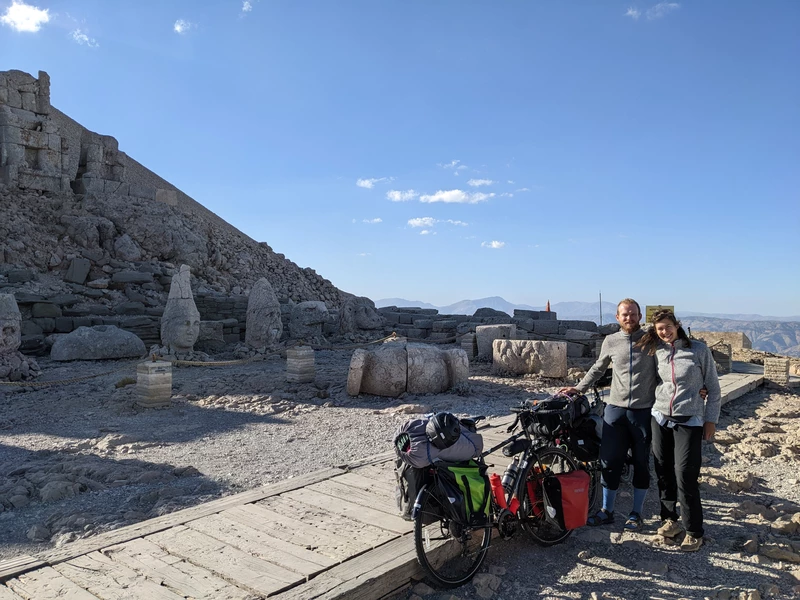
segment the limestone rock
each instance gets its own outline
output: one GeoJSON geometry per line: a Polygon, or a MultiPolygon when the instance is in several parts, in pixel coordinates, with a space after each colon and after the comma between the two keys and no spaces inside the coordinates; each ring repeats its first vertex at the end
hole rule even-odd
{"type": "Polygon", "coordinates": [[[458,349],[452,349],[444,350],[430,345],[409,343],[406,345],[408,365],[408,371],[407,392],[416,394],[445,392],[450,389],[467,383],[469,376],[469,362],[465,351],[458,349]]]}
{"type": "Polygon", "coordinates": [[[545,377],[557,377],[562,378],[567,375],[567,344],[563,342],[551,342],[524,340],[508,340],[498,339],[493,342],[493,372],[517,375],[529,373],[536,374],[545,377]]]}
{"type": "Polygon", "coordinates": [[[55,341],[51,350],[51,359],[58,361],[81,360],[93,360],[127,358],[136,358],[144,356],[146,349],[144,342],[134,334],[110,325],[100,325],[92,327],[80,327],[71,333],[58,337],[55,341]]]}
{"type": "Polygon", "coordinates": [[[384,344],[373,350],[358,349],[354,351],[350,365],[347,382],[347,393],[351,396],[356,396],[363,393],[389,397],[398,397],[406,391],[408,367],[408,361],[405,343],[394,342],[384,344]]]}
{"type": "Polygon", "coordinates": [[[70,262],[70,264],[64,276],[64,281],[73,283],[82,284],[86,281],[91,267],[90,261],[84,258],[73,258],[70,262]]]}
{"type": "Polygon", "coordinates": [[[248,299],[246,323],[245,342],[250,346],[259,348],[270,347],[279,342],[283,331],[280,304],[269,281],[265,278],[261,278],[254,284],[248,299]]]}
{"type": "Polygon", "coordinates": [[[190,269],[188,265],[182,265],[178,273],[173,276],[168,299],[163,314],[161,324],[161,339],[162,345],[177,353],[186,353],[191,352],[200,332],[200,315],[192,296],[190,269]]]}
{"type": "Polygon", "coordinates": [[[137,244],[132,240],[130,236],[126,233],[115,240],[114,245],[114,251],[116,256],[119,260],[130,261],[137,261],[141,259],[142,253],[137,244]]]}
{"type": "Polygon", "coordinates": [[[372,330],[381,329],[385,323],[385,319],[377,310],[373,302],[369,298],[363,297],[352,297],[345,300],[339,312],[339,330],[341,334],[348,333],[354,333],[361,330],[372,330]]]}

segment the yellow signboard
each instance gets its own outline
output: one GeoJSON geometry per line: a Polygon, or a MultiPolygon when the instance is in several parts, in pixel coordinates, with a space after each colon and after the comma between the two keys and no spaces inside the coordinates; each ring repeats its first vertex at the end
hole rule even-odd
{"type": "Polygon", "coordinates": [[[674,312],[674,306],[670,305],[656,305],[652,306],[648,305],[646,308],[646,322],[651,324],[653,315],[657,312],[661,310],[668,310],[674,312]]]}

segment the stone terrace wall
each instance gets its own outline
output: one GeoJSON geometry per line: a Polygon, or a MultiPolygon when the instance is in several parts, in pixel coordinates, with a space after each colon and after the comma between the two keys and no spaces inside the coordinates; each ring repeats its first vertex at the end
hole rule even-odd
{"type": "Polygon", "coordinates": [[[751,340],[742,332],[724,332],[702,331],[692,331],[692,337],[702,340],[709,346],[721,341],[729,345],[733,348],[744,349],[751,349],[752,345],[751,340]]]}
{"type": "Polygon", "coordinates": [[[568,341],[568,357],[591,356],[596,341],[603,339],[597,324],[591,321],[559,320],[555,312],[547,311],[515,310],[513,317],[499,311],[481,309],[474,315],[442,315],[435,309],[390,306],[377,309],[388,320],[383,334],[388,335],[393,332],[406,337],[433,341],[454,338],[458,340],[467,333],[475,333],[477,325],[515,324],[517,331],[517,339],[553,341],[568,341]]]}

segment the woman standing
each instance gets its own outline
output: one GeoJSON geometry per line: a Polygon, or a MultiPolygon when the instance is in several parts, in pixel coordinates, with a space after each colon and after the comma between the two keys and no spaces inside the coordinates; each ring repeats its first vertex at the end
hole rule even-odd
{"type": "Polygon", "coordinates": [[[720,386],[712,353],[704,343],[689,338],[672,312],[667,310],[655,312],[652,320],[653,326],[639,342],[648,354],[655,354],[660,382],[657,387],[655,403],[652,409],[652,446],[660,498],[662,525],[657,532],[664,537],[674,538],[685,529],[686,535],[681,544],[681,549],[690,552],[699,550],[703,542],[704,528],[698,481],[702,456],[702,440],[711,440],[714,434],[720,411],[720,386]],[[679,516],[675,506],[680,500],[682,528],[678,523],[679,516]],[[699,391],[705,386],[708,391],[705,402],[699,391]]]}

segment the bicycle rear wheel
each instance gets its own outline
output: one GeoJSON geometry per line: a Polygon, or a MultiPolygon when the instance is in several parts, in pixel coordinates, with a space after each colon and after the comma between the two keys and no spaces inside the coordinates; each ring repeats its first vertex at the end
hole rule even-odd
{"type": "Polygon", "coordinates": [[[550,546],[562,542],[571,534],[571,530],[567,530],[556,524],[546,517],[542,483],[545,478],[556,474],[572,472],[579,468],[576,461],[567,453],[557,448],[547,448],[538,453],[538,462],[535,455],[520,481],[517,493],[520,503],[518,514],[522,528],[533,537],[536,542],[544,546],[550,546]]]}
{"type": "Polygon", "coordinates": [[[587,471],[590,477],[589,494],[589,514],[594,514],[599,508],[601,497],[601,491],[602,487],[601,482],[601,477],[602,473],[599,461],[594,461],[586,463],[582,463],[580,467],[587,471]]]}
{"type": "Polygon", "coordinates": [[[491,525],[481,528],[465,527],[447,518],[445,508],[429,485],[421,491],[420,506],[415,517],[415,547],[419,563],[429,575],[433,583],[441,587],[450,588],[462,585],[470,581],[483,563],[491,540],[491,525]]]}

